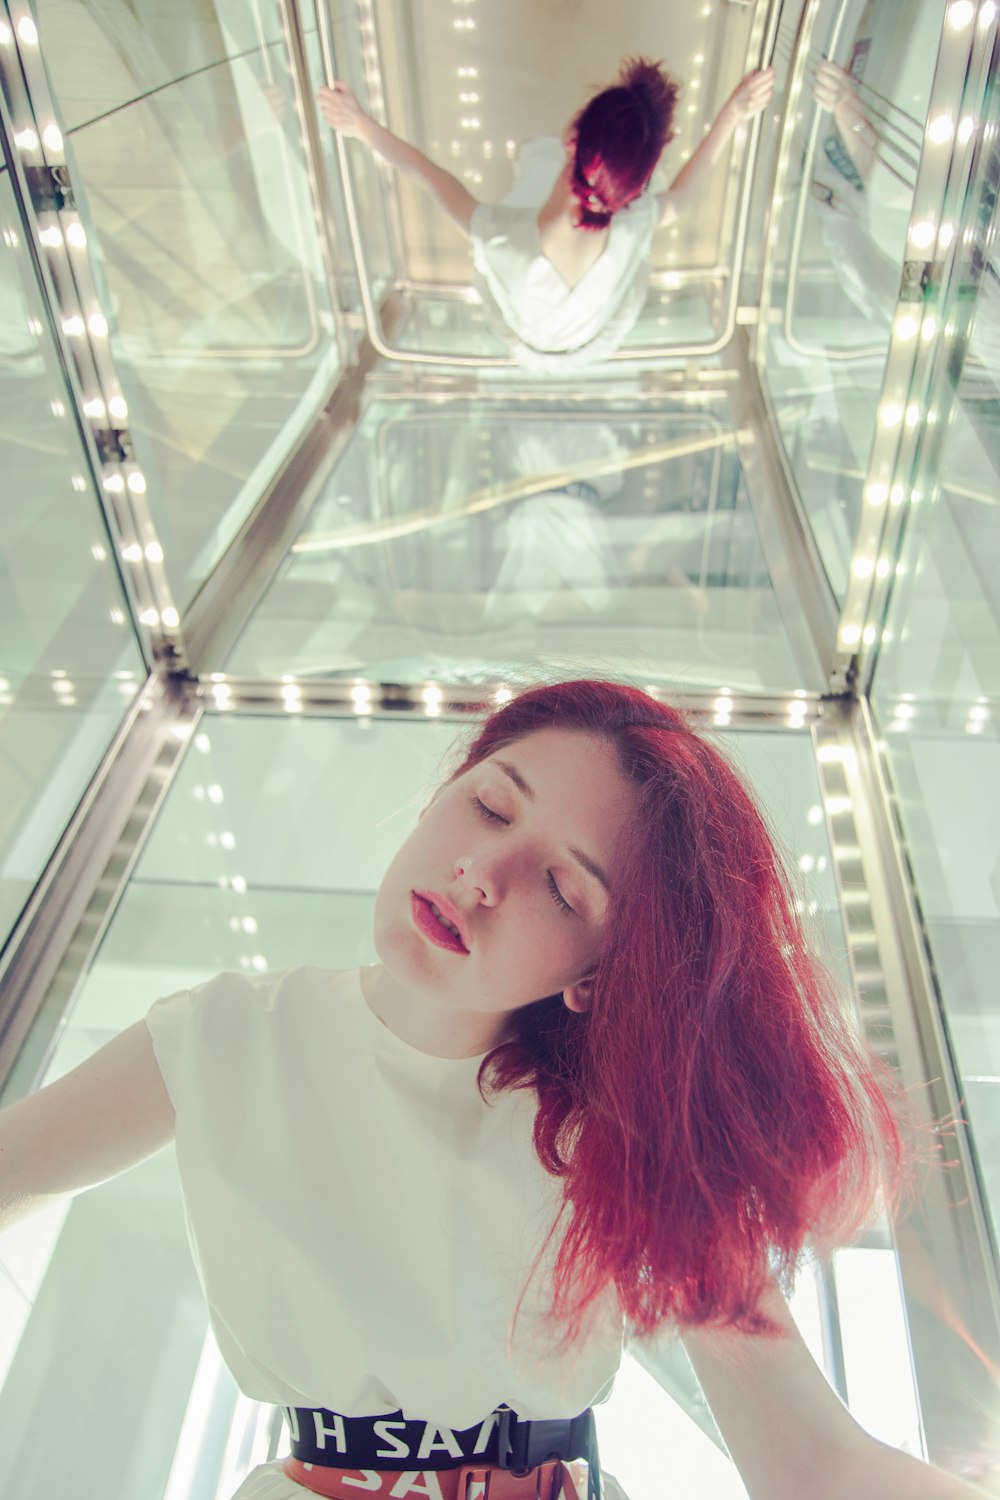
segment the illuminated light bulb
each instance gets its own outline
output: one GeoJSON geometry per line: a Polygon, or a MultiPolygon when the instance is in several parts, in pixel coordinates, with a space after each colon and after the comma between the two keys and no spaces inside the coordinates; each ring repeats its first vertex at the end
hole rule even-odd
{"type": "Polygon", "coordinates": [[[984,721],[988,720],[990,716],[989,709],[979,704],[973,704],[968,711],[969,720],[984,721]]]}
{"type": "Polygon", "coordinates": [[[883,579],[887,577],[891,570],[891,562],[887,559],[883,558],[879,562],[876,569],[876,573],[879,578],[883,579]]]}
{"type": "Polygon", "coordinates": [[[122,550],[121,556],[125,561],[132,562],[137,562],[141,561],[143,556],[142,549],[139,543],[133,543],[125,546],[122,550]]]}
{"type": "Polygon", "coordinates": [[[905,417],[906,425],[911,430],[917,425],[920,415],[920,409],[919,404],[914,402],[909,404],[906,409],[905,417]]]}
{"type": "Polygon", "coordinates": [[[937,232],[937,228],[933,220],[928,219],[918,221],[910,228],[910,239],[915,246],[922,249],[930,246],[934,241],[937,232]]]}
{"type": "Polygon", "coordinates": [[[75,248],[85,248],[87,243],[86,232],[82,224],[77,221],[68,225],[65,232],[65,237],[68,243],[75,248]]]}
{"type": "Polygon", "coordinates": [[[201,753],[208,753],[211,748],[211,743],[208,735],[202,732],[196,735],[194,741],[195,748],[201,753]]]}
{"type": "Polygon", "coordinates": [[[81,493],[85,491],[87,487],[85,478],[81,475],[74,475],[71,479],[71,485],[74,491],[81,493]]]}
{"type": "Polygon", "coordinates": [[[100,420],[104,418],[106,414],[106,408],[102,399],[98,398],[92,398],[85,402],[83,408],[84,414],[93,420],[100,420]]]}
{"type": "Polygon", "coordinates": [[[258,972],[263,972],[267,970],[268,966],[268,961],[265,956],[258,954],[252,957],[251,963],[254,970],[258,972]]]}
{"type": "Polygon", "coordinates": [[[976,118],[970,115],[966,115],[962,120],[957,131],[957,139],[959,144],[964,145],[968,143],[975,131],[976,127],[976,118]]]}
{"type": "Polygon", "coordinates": [[[141,494],[146,492],[147,486],[144,475],[139,471],[133,471],[128,475],[127,482],[129,490],[135,494],[141,494]]]}
{"type": "Polygon", "coordinates": [[[157,542],[147,544],[144,550],[147,560],[154,563],[162,563],[164,558],[162,546],[157,542]]]}
{"type": "Polygon", "coordinates": [[[50,401],[50,409],[54,417],[61,417],[65,415],[65,407],[62,401],[56,400],[50,401]]]}
{"type": "MultiPolygon", "coordinates": [[[[510,689],[504,686],[502,686],[495,691],[493,697],[495,702],[499,707],[511,701],[514,695],[510,689]]],[[[647,691],[652,691],[648,688],[647,691]]]]}
{"type": "Polygon", "coordinates": [[[935,144],[943,144],[951,140],[955,125],[954,117],[948,114],[942,114],[937,116],[928,124],[926,132],[927,138],[935,144]]]}
{"type": "Polygon", "coordinates": [[[282,696],[288,701],[294,701],[300,698],[300,689],[297,685],[289,684],[282,687],[281,692],[282,696]]]}
{"type": "Polygon", "coordinates": [[[901,483],[897,483],[892,488],[890,497],[892,506],[899,506],[905,501],[906,495],[905,486],[901,483]]]}
{"type": "Polygon", "coordinates": [[[821,806],[814,805],[809,808],[807,815],[807,822],[815,827],[823,822],[823,811],[821,806]]]}
{"type": "Polygon", "coordinates": [[[978,24],[981,29],[985,29],[995,19],[997,12],[997,5],[994,0],[986,0],[980,11],[978,24]]]}
{"type": "Polygon", "coordinates": [[[159,612],[154,608],[148,608],[140,613],[139,618],[140,623],[148,627],[155,627],[159,622],[159,612]]]}
{"type": "Polygon", "coordinates": [[[62,247],[63,239],[59,226],[48,226],[39,232],[39,242],[47,248],[56,249],[62,247]]]}
{"type": "Polygon", "coordinates": [[[841,639],[845,645],[855,645],[860,641],[861,635],[860,627],[854,626],[845,626],[841,632],[841,639]]]}
{"type": "Polygon", "coordinates": [[[170,629],[176,629],[179,624],[179,614],[176,608],[171,606],[166,608],[162,611],[161,618],[163,625],[170,629]]]}
{"type": "Polygon", "coordinates": [[[232,877],[230,884],[233,891],[239,894],[245,894],[247,890],[247,883],[245,878],[239,875],[232,877]]]}
{"type": "Polygon", "coordinates": [[[941,248],[948,248],[954,239],[955,231],[954,223],[946,222],[941,227],[938,238],[938,243],[941,248]]]}
{"type": "Polygon", "coordinates": [[[14,141],[20,150],[28,152],[36,150],[39,145],[39,140],[37,135],[34,130],[28,128],[14,134],[14,141]]]}
{"type": "Polygon", "coordinates": [[[880,424],[890,428],[899,424],[902,417],[902,409],[898,403],[888,402],[881,405],[878,415],[880,424]]]}
{"type": "Polygon", "coordinates": [[[44,129],[42,133],[42,139],[47,148],[51,151],[57,153],[62,151],[63,147],[63,139],[58,126],[53,123],[49,123],[44,129]]]}
{"type": "Polygon", "coordinates": [[[918,321],[912,314],[905,314],[897,319],[895,327],[896,334],[900,341],[907,341],[915,337],[919,327],[918,321]]]}
{"type": "Polygon", "coordinates": [[[119,625],[124,625],[125,621],[124,613],[120,608],[116,607],[110,610],[110,618],[113,624],[119,625]]]}
{"type": "Polygon", "coordinates": [[[84,332],[85,326],[82,317],[74,315],[63,320],[62,325],[64,333],[71,337],[76,337],[81,336],[84,332]]]}
{"type": "Polygon", "coordinates": [[[120,396],[113,396],[108,402],[108,410],[110,415],[117,420],[127,420],[128,410],[127,404],[124,398],[120,396]]]}
{"type": "Polygon", "coordinates": [[[924,341],[928,342],[933,339],[937,331],[937,320],[932,314],[924,319],[921,329],[921,336],[924,341]]]}
{"type": "Polygon", "coordinates": [[[832,795],[823,800],[826,811],[831,817],[843,815],[851,810],[852,805],[851,798],[846,795],[832,795]]]}
{"type": "Polygon", "coordinates": [[[21,41],[29,45],[36,45],[38,41],[38,33],[33,19],[28,16],[22,16],[17,23],[17,33],[21,41]]]}
{"type": "Polygon", "coordinates": [[[95,313],[90,316],[88,320],[88,327],[91,333],[96,337],[106,337],[108,333],[108,324],[103,314],[95,313]]]}
{"type": "Polygon", "coordinates": [[[693,58],[694,65],[700,65],[704,63],[705,57],[703,53],[696,53],[693,58]]]}
{"type": "Polygon", "coordinates": [[[364,684],[357,684],[352,686],[350,695],[354,703],[370,702],[371,696],[371,690],[369,686],[364,684]]]}
{"type": "Polygon", "coordinates": [[[947,21],[953,30],[960,30],[969,24],[973,17],[975,11],[975,7],[971,0],[957,0],[948,8],[947,21]]]}
{"type": "Polygon", "coordinates": [[[443,696],[442,690],[435,684],[430,684],[422,689],[421,694],[421,698],[426,705],[439,704],[441,703],[443,696]]]}
{"type": "Polygon", "coordinates": [[[864,630],[862,639],[864,644],[869,645],[873,644],[876,638],[876,628],[873,626],[867,626],[864,630]]]}
{"type": "Polygon", "coordinates": [[[852,570],[857,577],[864,578],[872,576],[874,569],[874,560],[869,556],[863,556],[855,559],[852,570]]]}
{"type": "Polygon", "coordinates": [[[725,696],[721,696],[714,701],[714,708],[717,713],[731,713],[733,705],[731,697],[725,696]]]}
{"type": "Polygon", "coordinates": [[[106,551],[104,547],[98,544],[91,546],[91,554],[95,561],[100,562],[106,560],[106,551]]]}
{"type": "Polygon", "coordinates": [[[116,494],[124,492],[125,485],[123,476],[117,472],[106,476],[103,481],[103,487],[107,492],[116,494]]]}
{"type": "Polygon", "coordinates": [[[214,683],[211,691],[217,700],[228,699],[231,693],[231,689],[229,685],[225,683],[214,683]]]}
{"type": "Polygon", "coordinates": [[[798,863],[800,869],[805,873],[811,873],[815,867],[815,859],[813,855],[805,854],[800,857],[798,863]]]}
{"type": "Polygon", "coordinates": [[[210,801],[217,805],[224,801],[224,794],[221,785],[217,784],[211,784],[206,789],[207,795],[210,801]]]}

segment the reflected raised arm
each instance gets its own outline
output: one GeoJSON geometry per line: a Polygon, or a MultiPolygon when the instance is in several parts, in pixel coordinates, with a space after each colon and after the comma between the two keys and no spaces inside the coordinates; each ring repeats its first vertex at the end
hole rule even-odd
{"type": "Polygon", "coordinates": [[[769,103],[774,91],[775,70],[773,65],[766,69],[748,74],[738,83],[716,117],[703,141],[674,179],[666,193],[660,195],[660,225],[664,226],[674,221],[695,201],[712,169],[740,123],[761,112],[769,103]]]}
{"type": "Polygon", "coordinates": [[[434,163],[416,148],[393,134],[362,109],[350,88],[337,79],[332,87],[324,86],[318,90],[317,99],[322,116],[335,130],[359,140],[397,168],[413,178],[433,194],[452,219],[467,234],[472,214],[479,202],[457,178],[434,163]]]}

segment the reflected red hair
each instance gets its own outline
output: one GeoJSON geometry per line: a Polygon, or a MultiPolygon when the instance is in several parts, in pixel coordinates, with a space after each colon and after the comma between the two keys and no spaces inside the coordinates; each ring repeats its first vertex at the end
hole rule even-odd
{"type": "Polygon", "coordinates": [[[597,230],[606,227],[615,213],[641,194],[646,187],[666,144],[673,138],[672,119],[681,84],[663,72],[661,65],[639,58],[624,61],[617,84],[594,96],[573,122],[577,135],[571,189],[581,205],[580,227],[597,230]]]}
{"type": "Polygon", "coordinates": [[[514,1017],[512,1038],[491,1052],[479,1067],[480,1088],[537,1090],[534,1146],[546,1170],[564,1181],[563,1204],[570,1217],[555,1266],[552,1318],[569,1324],[564,1341],[576,1340],[589,1307],[611,1285],[632,1328],[647,1335],[664,1323],[730,1325],[761,1334],[778,1330],[756,1307],[771,1271],[786,1285],[807,1242],[823,1252],[848,1239],[897,1193],[902,1168],[902,1137],[886,1094],[897,1092],[888,1073],[863,1044],[853,1013],[804,937],[787,875],[760,812],[726,758],[693,730],[682,714],[629,685],[583,679],[524,691],[484,721],[455,776],[533,731],[553,726],[602,736],[615,747],[622,772],[638,791],[638,809],[615,890],[586,1016],[569,1011],[559,994],[522,1007],[514,1017]]]}

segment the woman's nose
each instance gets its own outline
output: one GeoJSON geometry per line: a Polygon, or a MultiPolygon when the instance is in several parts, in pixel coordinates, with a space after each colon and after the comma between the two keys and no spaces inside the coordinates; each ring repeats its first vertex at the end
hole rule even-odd
{"type": "Polygon", "coordinates": [[[498,888],[497,874],[483,858],[466,855],[458,858],[455,864],[455,877],[471,890],[476,893],[482,904],[491,905],[495,904],[498,888]]]}

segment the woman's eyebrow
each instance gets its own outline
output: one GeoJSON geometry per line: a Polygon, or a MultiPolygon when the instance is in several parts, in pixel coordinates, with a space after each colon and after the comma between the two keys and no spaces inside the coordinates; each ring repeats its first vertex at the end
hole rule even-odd
{"type": "MultiPolygon", "coordinates": [[[[536,795],[533,789],[525,780],[517,768],[507,761],[494,757],[492,763],[500,768],[529,801],[536,802],[536,795]]],[[[610,894],[610,886],[607,876],[598,864],[582,851],[570,845],[569,852],[587,872],[599,881],[606,891],[610,894]]]]}

